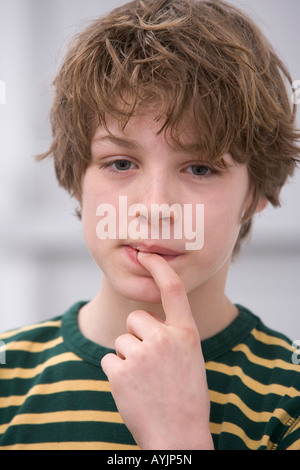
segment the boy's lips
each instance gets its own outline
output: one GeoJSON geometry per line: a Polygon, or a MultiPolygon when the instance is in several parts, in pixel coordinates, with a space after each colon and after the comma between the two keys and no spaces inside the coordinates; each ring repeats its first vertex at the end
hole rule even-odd
{"type": "Polygon", "coordinates": [[[126,245],[138,251],[144,252],[147,253],[153,253],[158,254],[162,256],[177,256],[182,254],[182,251],[180,251],[157,245],[153,244],[152,245],[148,245],[140,243],[133,243],[128,245],[126,245]]]}
{"type": "Polygon", "coordinates": [[[141,252],[157,254],[161,256],[168,261],[171,261],[177,258],[185,252],[164,247],[159,245],[147,245],[140,243],[132,243],[130,244],[124,245],[125,251],[132,261],[141,266],[137,258],[138,252],[141,252]]]}

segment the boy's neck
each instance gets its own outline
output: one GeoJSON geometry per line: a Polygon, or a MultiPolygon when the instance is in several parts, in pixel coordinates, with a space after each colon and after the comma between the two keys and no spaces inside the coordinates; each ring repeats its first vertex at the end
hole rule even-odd
{"type": "MultiPolygon", "coordinates": [[[[90,340],[105,347],[114,348],[114,344],[117,337],[127,332],[126,323],[127,317],[129,313],[135,310],[144,310],[152,312],[160,318],[164,320],[164,313],[161,304],[149,304],[139,303],[125,298],[116,292],[104,274],[102,280],[101,287],[96,297],[82,308],[79,313],[78,323],[80,331],[90,340]]],[[[191,310],[198,328],[201,340],[211,337],[223,330],[235,319],[238,314],[238,310],[224,294],[228,266],[223,266],[219,273],[206,283],[196,290],[188,294],[191,310]]]]}

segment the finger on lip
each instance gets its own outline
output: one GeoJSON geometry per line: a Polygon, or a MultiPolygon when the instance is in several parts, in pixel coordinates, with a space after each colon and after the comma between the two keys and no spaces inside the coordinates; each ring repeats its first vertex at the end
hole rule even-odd
{"type": "Polygon", "coordinates": [[[168,324],[180,326],[190,326],[194,325],[194,321],[191,312],[186,292],[181,280],[174,270],[164,258],[158,255],[151,253],[143,253],[138,253],[138,258],[141,264],[149,271],[161,293],[162,301],[168,324]]]}
{"type": "Polygon", "coordinates": [[[138,251],[137,255],[139,259],[144,259],[149,257],[153,257],[155,259],[161,259],[168,256],[176,256],[174,255],[169,255],[161,253],[153,252],[142,251],[138,251]]]}
{"type": "MultiPolygon", "coordinates": [[[[147,266],[148,266],[149,263],[145,260],[148,258],[159,259],[163,259],[165,258],[161,255],[157,253],[149,252],[138,251],[137,255],[138,259],[138,260],[142,262],[141,264],[142,264],[144,260],[147,266]]],[[[167,264],[168,264],[165,259],[163,262],[167,264]]],[[[151,268],[153,264],[154,263],[151,263],[151,268]]],[[[150,270],[154,269],[155,271],[155,267],[150,270]]],[[[155,263],[154,264],[155,266],[155,263]]]]}
{"type": "Polygon", "coordinates": [[[138,252],[137,257],[139,261],[150,273],[153,277],[156,282],[162,278],[169,276],[177,276],[177,275],[164,256],[156,253],[148,252],[138,252]]]}
{"type": "Polygon", "coordinates": [[[173,270],[169,265],[169,264],[164,258],[164,257],[156,253],[139,251],[137,254],[137,257],[139,261],[150,273],[153,277],[156,282],[161,275],[161,273],[166,271],[170,273],[171,269],[173,273],[173,270]]]}
{"type": "Polygon", "coordinates": [[[155,254],[163,256],[177,256],[181,254],[181,251],[178,251],[167,248],[159,247],[139,247],[132,245],[131,247],[138,251],[140,253],[151,254],[155,254]]]}

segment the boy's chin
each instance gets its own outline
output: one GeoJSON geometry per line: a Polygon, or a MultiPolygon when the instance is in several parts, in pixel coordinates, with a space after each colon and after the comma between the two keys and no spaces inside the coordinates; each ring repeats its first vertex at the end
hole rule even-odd
{"type": "Polygon", "coordinates": [[[131,286],[127,284],[120,289],[120,292],[122,296],[129,300],[141,303],[161,304],[161,295],[159,290],[153,280],[148,278],[146,282],[141,281],[137,283],[139,285],[131,286]]]}
{"type": "Polygon", "coordinates": [[[142,293],[135,293],[131,295],[127,293],[123,296],[129,300],[140,303],[145,304],[154,304],[158,305],[162,303],[160,293],[151,295],[151,293],[144,294],[142,293]]]}

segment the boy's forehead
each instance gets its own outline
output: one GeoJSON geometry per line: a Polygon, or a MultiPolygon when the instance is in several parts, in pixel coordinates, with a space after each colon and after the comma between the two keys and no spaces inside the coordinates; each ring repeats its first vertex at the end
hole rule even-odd
{"type": "Polygon", "coordinates": [[[182,120],[182,124],[177,125],[176,128],[168,128],[162,129],[166,120],[162,117],[158,119],[157,112],[147,110],[132,116],[124,123],[123,119],[118,119],[111,116],[106,116],[105,123],[99,124],[95,131],[92,141],[92,145],[103,142],[112,142],[118,144],[123,144],[127,147],[137,148],[142,147],[145,133],[151,133],[161,139],[165,139],[174,149],[188,147],[196,152],[199,147],[199,132],[197,132],[195,124],[187,117],[182,120]]]}
{"type": "MultiPolygon", "coordinates": [[[[145,115],[134,116],[129,119],[125,128],[120,121],[112,117],[106,122],[106,125],[99,125],[95,132],[92,142],[92,148],[96,148],[104,144],[112,145],[134,151],[141,151],[145,149],[145,142],[143,130],[149,132],[157,133],[157,139],[165,139],[165,142],[176,152],[186,153],[197,157],[203,161],[207,159],[201,154],[200,145],[197,137],[198,135],[192,126],[185,125],[179,131],[177,135],[180,139],[180,143],[172,139],[171,132],[167,130],[161,134],[158,133],[163,123],[156,120],[154,116],[145,114],[145,115]]],[[[230,153],[226,152],[222,155],[222,161],[228,166],[232,166],[234,162],[230,153]]]]}

